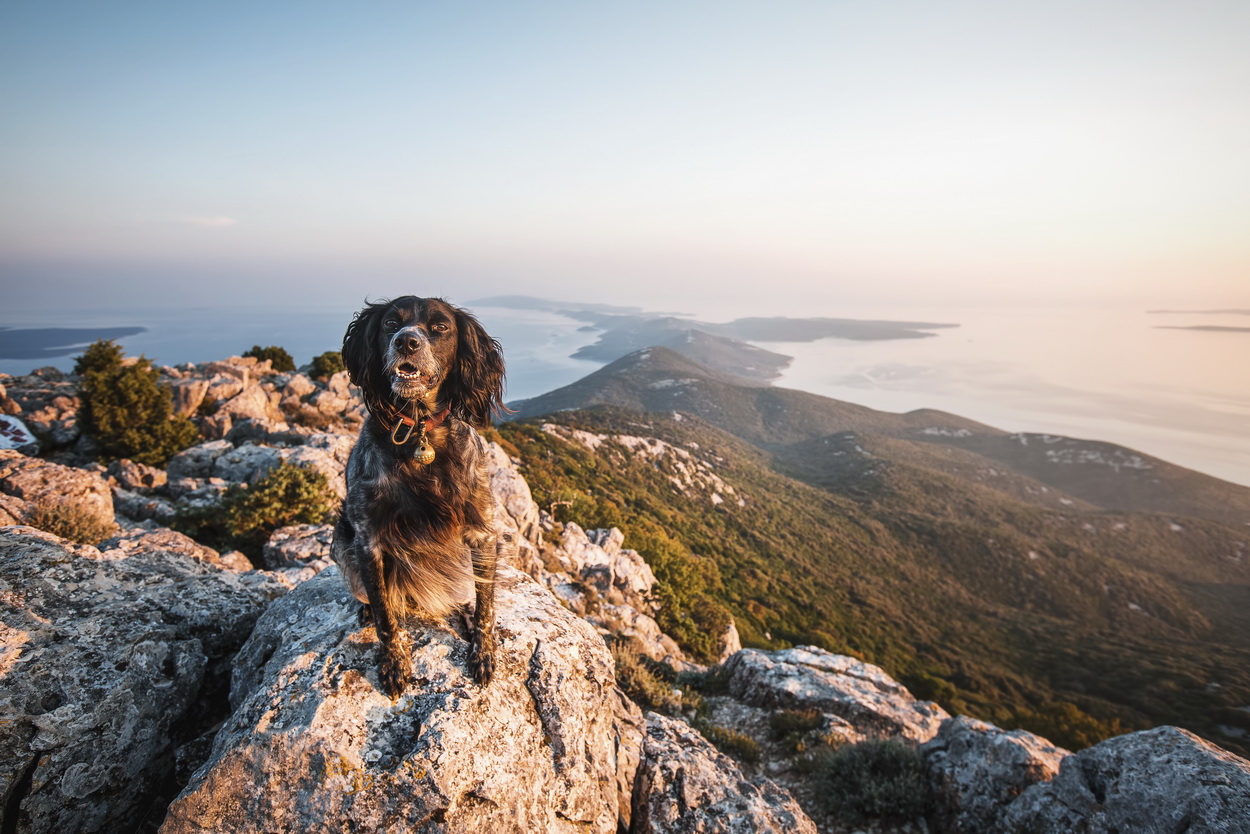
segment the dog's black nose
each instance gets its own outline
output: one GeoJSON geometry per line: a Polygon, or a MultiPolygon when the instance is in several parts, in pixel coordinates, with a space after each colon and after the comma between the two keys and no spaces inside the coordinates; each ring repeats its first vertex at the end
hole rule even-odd
{"type": "Polygon", "coordinates": [[[419,333],[407,332],[400,335],[398,339],[400,347],[409,352],[415,352],[421,346],[422,338],[419,333]]]}

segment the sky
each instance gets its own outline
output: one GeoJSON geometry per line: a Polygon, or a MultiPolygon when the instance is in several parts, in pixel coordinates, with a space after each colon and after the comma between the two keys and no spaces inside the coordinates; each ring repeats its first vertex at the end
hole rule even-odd
{"type": "Polygon", "coordinates": [[[329,305],[409,291],[465,298],[504,292],[706,312],[727,298],[771,314],[831,304],[1063,304],[1250,308],[1250,4],[1243,0],[1056,2],[497,2],[171,2],[7,0],[0,10],[0,275],[11,314],[62,304],[134,304],[235,294],[329,305]]]}

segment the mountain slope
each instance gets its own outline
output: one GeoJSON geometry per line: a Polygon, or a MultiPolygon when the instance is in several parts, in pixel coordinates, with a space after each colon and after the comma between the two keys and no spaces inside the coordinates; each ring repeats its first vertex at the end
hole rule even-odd
{"type": "Polygon", "coordinates": [[[971,712],[1004,725],[1044,726],[1045,716],[1066,715],[1081,726],[1111,732],[1119,721],[1131,726],[1178,722],[1235,750],[1240,742],[1219,726],[1250,727],[1250,719],[1235,708],[1250,702],[1250,634],[1235,598],[1250,586],[1250,567],[1239,534],[1218,523],[1191,519],[1180,533],[1168,517],[1037,507],[924,465],[879,458],[876,486],[846,494],[810,486],[773,470],[771,455],[695,418],[599,408],[501,428],[541,504],[590,526],[616,525],[656,568],[662,583],[697,583],[701,594],[733,612],[746,645],[775,648],[804,642],[863,656],[953,711],[971,712]],[[651,547],[674,542],[691,554],[690,575],[668,573],[651,547]],[[1237,589],[1222,598],[1212,588],[1237,589]]]}
{"type": "Polygon", "coordinates": [[[572,384],[514,405],[517,419],[597,405],[611,405],[643,411],[692,414],[776,455],[781,466],[807,481],[830,487],[841,470],[830,451],[811,445],[846,432],[907,442],[908,446],[892,445],[888,456],[902,455],[918,466],[926,466],[1047,506],[1067,500],[1108,509],[1165,512],[1220,521],[1240,527],[1250,523],[1250,490],[1113,444],[1047,435],[1013,434],[951,414],[925,409],[897,415],[793,389],[742,385],[742,381],[661,346],[632,353],[572,384]]]}

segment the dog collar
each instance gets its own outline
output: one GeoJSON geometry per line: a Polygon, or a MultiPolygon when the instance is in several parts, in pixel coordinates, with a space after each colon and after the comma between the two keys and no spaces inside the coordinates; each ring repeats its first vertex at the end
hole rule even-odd
{"type": "Polygon", "coordinates": [[[397,415],[397,421],[391,433],[391,440],[394,445],[401,446],[407,443],[412,437],[414,430],[420,425],[419,435],[418,459],[428,456],[428,460],[421,460],[422,464],[432,462],[433,458],[433,449],[429,447],[426,437],[426,433],[438,427],[449,416],[450,410],[449,405],[439,412],[419,421],[401,413],[397,415]]]}

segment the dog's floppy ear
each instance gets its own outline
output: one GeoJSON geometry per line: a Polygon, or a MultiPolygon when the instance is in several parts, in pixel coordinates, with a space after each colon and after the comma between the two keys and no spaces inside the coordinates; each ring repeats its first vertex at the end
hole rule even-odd
{"type": "Polygon", "coordinates": [[[383,318],[391,303],[386,300],[370,304],[357,313],[348,327],[343,340],[342,357],[352,383],[361,389],[365,402],[370,408],[384,400],[389,389],[384,373],[382,357],[378,355],[379,347],[379,332],[383,318]]]}
{"type": "Polygon", "coordinates": [[[483,428],[490,425],[492,416],[502,410],[505,369],[500,344],[489,335],[475,317],[466,311],[455,308],[458,342],[455,366],[443,386],[453,414],[473,426],[483,428]]]}

